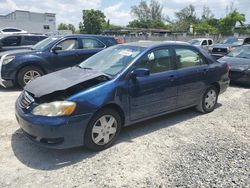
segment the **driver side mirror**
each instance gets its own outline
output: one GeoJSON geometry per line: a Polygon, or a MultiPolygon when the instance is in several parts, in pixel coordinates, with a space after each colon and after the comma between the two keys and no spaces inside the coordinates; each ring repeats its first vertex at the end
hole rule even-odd
{"type": "Polygon", "coordinates": [[[57,53],[57,51],[61,51],[62,49],[62,47],[60,46],[55,46],[52,50],[53,53],[57,53]]]}
{"type": "Polygon", "coordinates": [[[143,77],[151,75],[150,74],[150,73],[149,69],[145,68],[138,68],[134,69],[132,72],[131,70],[130,77],[130,78],[135,79],[137,77],[143,77]]]}

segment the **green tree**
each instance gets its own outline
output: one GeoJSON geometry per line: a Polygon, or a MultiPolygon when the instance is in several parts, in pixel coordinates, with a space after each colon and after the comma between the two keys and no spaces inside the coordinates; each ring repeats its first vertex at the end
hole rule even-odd
{"type": "Polygon", "coordinates": [[[225,34],[232,34],[234,32],[234,28],[235,28],[237,22],[239,22],[243,27],[243,25],[245,21],[245,15],[240,13],[235,9],[235,10],[230,13],[225,17],[220,19],[220,25],[219,29],[220,33],[225,34]]]}
{"type": "Polygon", "coordinates": [[[74,32],[75,34],[75,30],[76,30],[74,25],[72,24],[68,24],[68,30],[71,30],[73,34],[74,32]]]}
{"type": "Polygon", "coordinates": [[[165,27],[164,20],[164,16],[162,12],[163,8],[163,6],[155,0],[151,0],[149,4],[145,1],[141,1],[139,4],[131,7],[131,15],[137,19],[130,21],[128,27],[137,28],[163,28],[165,27]]]}
{"type": "Polygon", "coordinates": [[[178,12],[175,12],[175,16],[177,19],[177,20],[174,25],[174,28],[177,28],[178,31],[183,31],[187,32],[189,30],[190,26],[198,22],[198,18],[196,16],[195,8],[194,6],[190,4],[190,5],[182,9],[178,12]]]}
{"type": "Polygon", "coordinates": [[[75,34],[75,28],[73,24],[68,24],[68,25],[64,23],[60,23],[58,26],[58,30],[71,30],[73,34],[74,32],[75,34]]]}
{"type": "Polygon", "coordinates": [[[82,18],[83,20],[81,28],[79,28],[82,33],[83,32],[85,32],[89,34],[100,34],[102,31],[104,24],[105,26],[106,20],[105,22],[105,17],[104,13],[99,10],[96,10],[92,9],[90,10],[83,10],[83,16],[82,18]],[[81,30],[81,29],[85,28],[84,29],[84,31],[81,30]],[[85,27],[82,27],[83,26],[85,27]]]}
{"type": "Polygon", "coordinates": [[[60,23],[58,26],[58,30],[68,30],[68,28],[67,24],[63,23],[60,23]]]}

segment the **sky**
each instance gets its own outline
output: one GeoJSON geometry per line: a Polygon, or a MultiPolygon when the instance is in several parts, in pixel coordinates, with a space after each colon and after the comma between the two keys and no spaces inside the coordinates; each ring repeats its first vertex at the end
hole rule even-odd
{"type": "MultiPolygon", "coordinates": [[[[12,11],[17,10],[25,10],[44,13],[45,12],[56,13],[56,19],[57,25],[62,22],[65,23],[73,23],[77,28],[80,21],[81,21],[82,13],[82,9],[98,9],[105,13],[107,19],[110,19],[110,23],[118,25],[126,26],[131,19],[133,19],[130,13],[131,6],[139,4],[140,0],[74,0],[11,0],[0,0],[0,14],[4,15],[12,11]]],[[[179,11],[186,6],[190,4],[194,5],[196,9],[197,16],[201,16],[204,5],[208,6],[217,19],[226,15],[226,7],[230,5],[232,1],[235,8],[246,15],[247,23],[250,23],[250,0],[187,0],[158,0],[163,6],[163,13],[171,18],[169,19],[174,19],[174,12],[179,11]]]]}

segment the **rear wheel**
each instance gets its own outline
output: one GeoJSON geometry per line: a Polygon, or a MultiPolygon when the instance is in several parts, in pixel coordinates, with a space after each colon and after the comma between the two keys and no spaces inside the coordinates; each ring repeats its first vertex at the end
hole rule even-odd
{"type": "Polygon", "coordinates": [[[18,83],[22,88],[28,83],[36,78],[37,78],[43,75],[44,74],[42,70],[40,68],[33,66],[28,66],[23,68],[19,71],[19,72],[17,76],[17,79],[18,83]]]}
{"type": "Polygon", "coordinates": [[[200,102],[197,106],[196,109],[201,112],[204,113],[208,113],[213,111],[214,110],[217,103],[218,95],[218,91],[216,87],[214,86],[212,86],[208,88],[204,94],[200,102]]]}
{"type": "Polygon", "coordinates": [[[84,141],[84,145],[89,149],[97,151],[105,149],[112,145],[118,136],[120,132],[121,128],[121,118],[117,112],[112,109],[103,109],[95,114],[91,121],[89,123],[87,128],[85,132],[84,141]]]}

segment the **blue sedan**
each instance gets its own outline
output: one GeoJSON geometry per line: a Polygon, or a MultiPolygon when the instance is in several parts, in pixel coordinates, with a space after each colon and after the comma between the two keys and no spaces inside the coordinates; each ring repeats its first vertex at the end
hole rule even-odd
{"type": "Polygon", "coordinates": [[[187,108],[194,107],[205,114],[213,111],[216,105],[219,94],[224,92],[230,83],[228,78],[229,68],[227,64],[219,63],[204,51],[195,47],[185,43],[167,42],[136,42],[110,47],[100,52],[76,66],[52,73],[38,78],[27,84],[23,91],[16,102],[16,118],[22,129],[27,136],[36,143],[48,147],[60,149],[84,145],[88,148],[94,150],[102,150],[112,145],[119,135],[121,128],[157,116],[187,108]]]}

